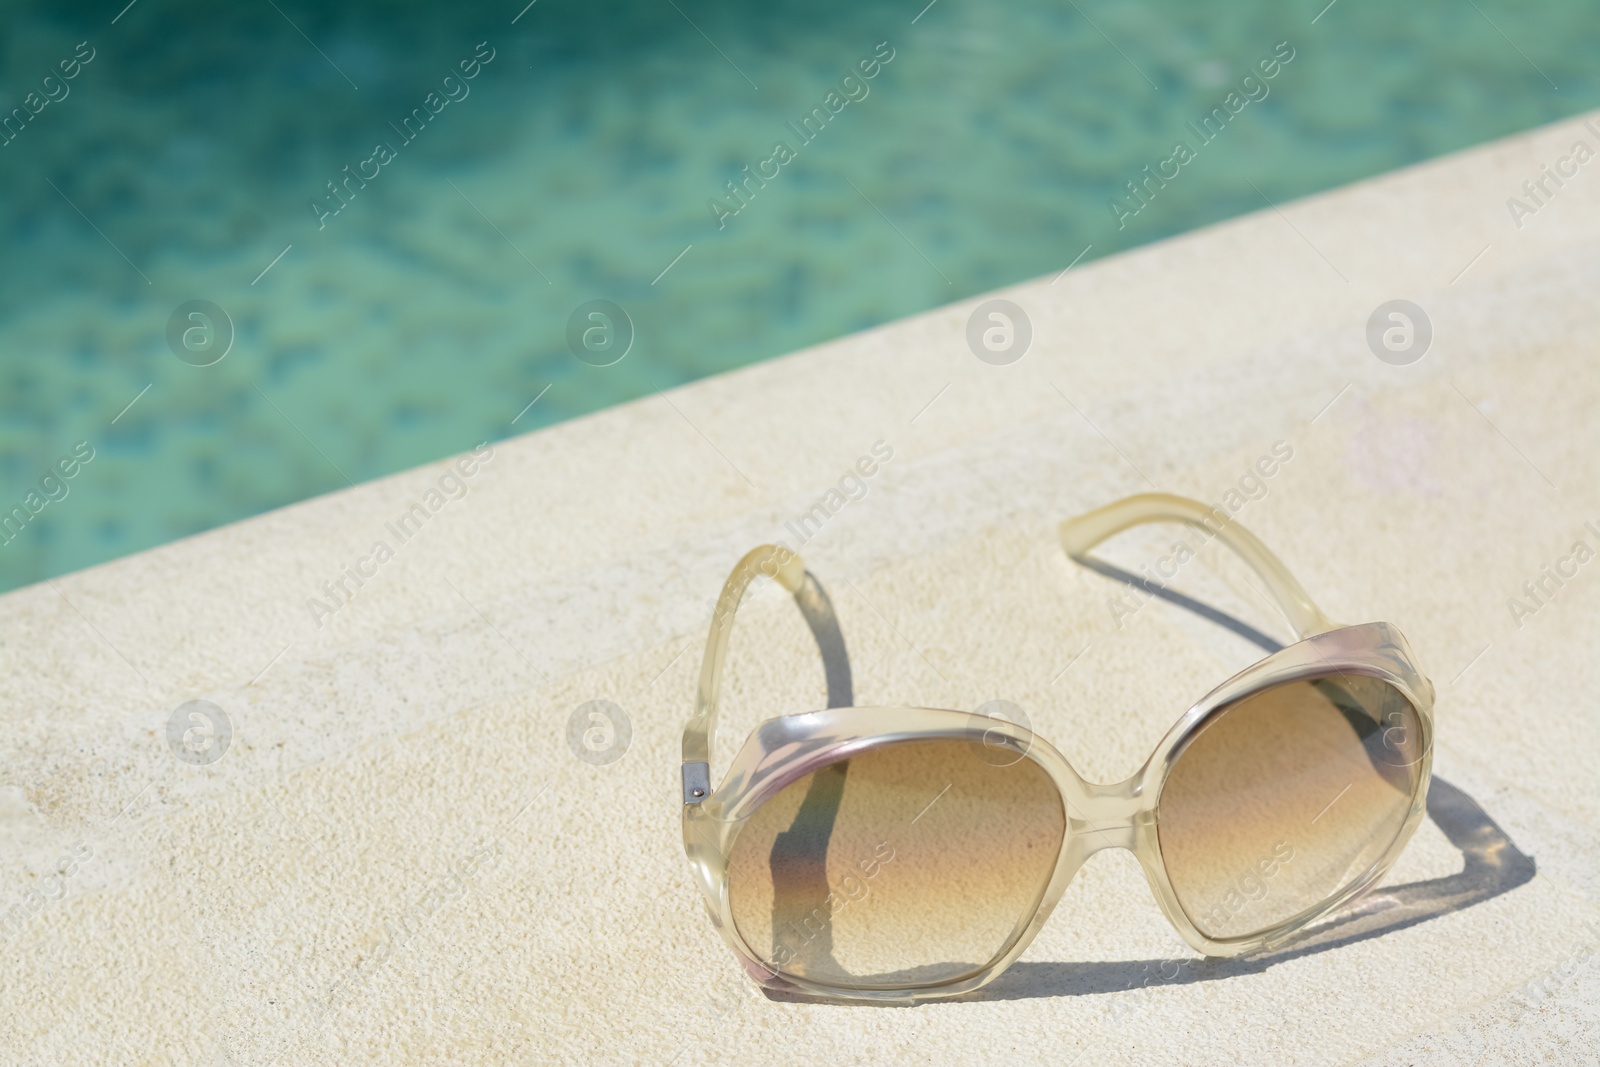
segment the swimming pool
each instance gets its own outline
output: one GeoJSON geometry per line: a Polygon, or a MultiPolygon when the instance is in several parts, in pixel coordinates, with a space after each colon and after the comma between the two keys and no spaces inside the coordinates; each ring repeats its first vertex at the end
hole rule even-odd
{"type": "Polygon", "coordinates": [[[800,347],[1600,105],[1600,20],[1577,0],[1524,7],[1498,0],[1412,3],[1061,2],[757,5],[698,0],[582,5],[566,0],[518,0],[490,13],[413,2],[320,9],[301,0],[238,4],[221,13],[199,0],[144,0],[65,15],[32,1],[12,6],[0,68],[0,214],[7,250],[0,272],[0,555],[0,589],[19,586],[800,347]]]}

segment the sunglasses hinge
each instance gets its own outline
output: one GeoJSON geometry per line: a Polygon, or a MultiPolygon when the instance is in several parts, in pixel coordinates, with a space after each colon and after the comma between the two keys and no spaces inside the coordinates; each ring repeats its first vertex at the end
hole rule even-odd
{"type": "Polygon", "coordinates": [[[683,803],[689,805],[701,803],[710,792],[709,767],[706,762],[687,762],[682,765],[683,803]]]}

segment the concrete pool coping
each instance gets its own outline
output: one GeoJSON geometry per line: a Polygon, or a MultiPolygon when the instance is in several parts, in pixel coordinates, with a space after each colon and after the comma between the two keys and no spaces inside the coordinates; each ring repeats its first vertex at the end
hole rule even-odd
{"type": "MultiPolygon", "coordinates": [[[[1600,776],[1596,694],[1597,570],[1574,562],[1573,546],[1599,524],[1600,163],[1555,183],[1544,176],[1581,140],[1600,149],[1600,118],[1589,115],[1211,227],[553,427],[178,542],[0,597],[7,771],[0,781],[0,921],[12,1002],[0,1039],[22,1061],[162,1060],[450,1062],[950,1058],[1236,1062],[1457,1062],[1486,1048],[1577,1063],[1592,1044],[1600,959],[1600,776]],[[752,994],[703,914],[679,842],[676,752],[713,598],[729,566],[751,545],[782,538],[802,551],[839,606],[862,703],[970,708],[997,697],[1017,702],[1088,778],[1111,779],[1133,769],[1187,704],[1253,657],[1236,637],[1166,603],[1146,605],[1060,557],[1051,522],[1151,486],[1215,502],[1236,493],[1240,520],[1277,550],[1335,619],[1396,621],[1440,689],[1437,768],[1538,867],[1523,883],[1352,943],[1228,971],[1187,959],[1124,856],[1090,864],[1019,968],[975,1002],[890,1011],[770,1002],[752,994]],[[1379,361],[1365,338],[1373,309],[1398,298],[1421,305],[1434,327],[1429,353],[1407,367],[1379,361]],[[1013,301],[1032,321],[1030,351],[1004,367],[978,360],[966,340],[972,309],[994,297],[1013,301]],[[594,699],[624,708],[632,741],[616,763],[591,765],[568,744],[569,724],[594,699]],[[178,758],[189,715],[191,700],[222,708],[231,740],[214,762],[178,758]],[[1256,464],[1281,443],[1292,454],[1267,477],[1256,464]]],[[[816,706],[821,680],[797,617],[760,590],[735,640],[729,723],[713,769],[759,717],[816,706]]],[[[1208,548],[1178,585],[1220,610],[1282,632],[1243,572],[1208,548]]],[[[1428,823],[1388,883],[1392,890],[1459,876],[1470,867],[1445,830],[1428,823]]],[[[1170,531],[1105,551],[1133,572],[1171,546],[1170,531]]]]}

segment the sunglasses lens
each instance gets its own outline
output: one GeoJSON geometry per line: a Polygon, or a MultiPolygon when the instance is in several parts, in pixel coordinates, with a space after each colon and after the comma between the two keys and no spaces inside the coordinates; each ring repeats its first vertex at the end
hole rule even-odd
{"type": "Polygon", "coordinates": [[[967,740],[884,743],[789,783],[756,810],[739,833],[729,858],[729,894],[734,923],[744,941],[776,971],[815,982],[878,989],[906,988],[959,979],[980,971],[1003,953],[1033,914],[1056,865],[1066,830],[1061,796],[1045,769],[1026,756],[1004,766],[978,758],[967,740]]]}
{"type": "Polygon", "coordinates": [[[1414,706],[1389,683],[1367,677],[1337,674],[1281,684],[1245,697],[1215,713],[1181,750],[1160,793],[1157,822],[1161,854],[1173,889],[1185,913],[1202,933],[1215,940],[1252,936],[1316,908],[1367,876],[1390,850],[1406,822],[1422,784],[1426,738],[1414,706]]]}

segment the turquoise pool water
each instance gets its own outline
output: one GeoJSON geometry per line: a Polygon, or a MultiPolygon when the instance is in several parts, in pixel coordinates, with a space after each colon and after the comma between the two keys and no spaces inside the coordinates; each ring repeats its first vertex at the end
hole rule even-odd
{"type": "Polygon", "coordinates": [[[1248,211],[1304,195],[1600,105],[1600,22],[1592,3],[1471,0],[1260,2],[1174,0],[753,4],[714,0],[476,5],[139,0],[64,13],[33,0],[8,5],[0,51],[0,226],[0,519],[0,588],[16,587],[563,419],[1248,211]],[[567,343],[573,311],[597,299],[625,309],[634,331],[625,359],[577,358],[567,343]],[[1192,123],[1226,105],[1228,125],[1186,161],[1168,162],[1192,123]],[[1178,175],[1142,204],[1126,191],[1147,165],[1178,175]]]}

